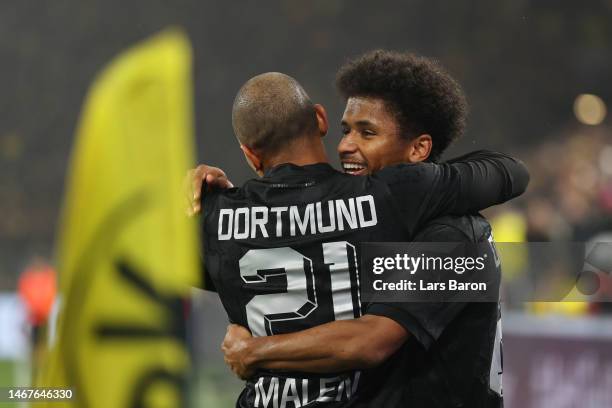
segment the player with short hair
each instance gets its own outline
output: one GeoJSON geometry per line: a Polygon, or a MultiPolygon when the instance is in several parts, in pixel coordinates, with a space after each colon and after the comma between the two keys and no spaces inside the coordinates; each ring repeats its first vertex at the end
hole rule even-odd
{"type": "MultiPolygon", "coordinates": [[[[347,325],[361,325],[368,316],[355,320],[361,310],[357,272],[357,247],[358,242],[409,241],[425,222],[445,213],[468,213],[505,201],[523,192],[529,178],[521,162],[500,154],[479,151],[452,164],[429,163],[394,165],[367,177],[355,177],[335,171],[328,163],[320,138],[327,132],[327,120],[323,106],[312,104],[299,84],[293,79],[279,73],[267,73],[249,80],[239,91],[234,104],[232,117],[235,131],[248,162],[262,178],[248,181],[240,188],[208,191],[202,204],[206,276],[218,292],[231,321],[246,327],[256,336],[290,333],[338,320],[347,325]],[[294,128],[287,122],[309,110],[317,122],[316,128],[301,125],[294,128]]],[[[259,370],[248,382],[236,406],[299,406],[349,402],[361,390],[360,373],[347,367],[338,367],[339,375],[294,373],[259,370]]],[[[328,372],[327,362],[314,359],[303,371],[328,372]]],[[[406,336],[403,327],[387,317],[369,316],[393,324],[396,336],[406,336]]],[[[377,332],[371,332],[368,338],[374,339],[377,332]]],[[[401,343],[387,346],[397,349],[401,343]]]]}

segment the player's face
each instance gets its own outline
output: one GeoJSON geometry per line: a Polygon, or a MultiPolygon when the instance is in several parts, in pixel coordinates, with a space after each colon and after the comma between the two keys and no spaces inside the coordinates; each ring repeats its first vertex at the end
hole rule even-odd
{"type": "Polygon", "coordinates": [[[352,97],[348,99],[341,123],[343,135],[344,135],[338,146],[338,151],[343,169],[347,173],[354,175],[365,175],[392,164],[409,161],[410,140],[400,137],[400,128],[394,116],[390,113],[382,99],[362,97],[352,97]]]}

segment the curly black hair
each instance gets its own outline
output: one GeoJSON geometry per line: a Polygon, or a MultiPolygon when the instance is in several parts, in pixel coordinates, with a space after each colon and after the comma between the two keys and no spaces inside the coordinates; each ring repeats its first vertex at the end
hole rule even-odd
{"type": "Polygon", "coordinates": [[[341,95],[346,99],[357,96],[379,98],[385,101],[389,110],[396,117],[403,137],[412,138],[424,133],[431,135],[433,142],[429,160],[437,161],[449,145],[463,134],[465,126],[468,108],[465,96],[459,84],[434,60],[413,54],[382,50],[374,50],[347,62],[339,70],[336,77],[336,86],[341,95]]]}

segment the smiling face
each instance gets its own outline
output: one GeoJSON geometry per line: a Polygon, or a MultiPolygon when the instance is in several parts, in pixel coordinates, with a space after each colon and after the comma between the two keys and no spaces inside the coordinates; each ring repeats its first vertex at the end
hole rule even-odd
{"type": "Polygon", "coordinates": [[[367,175],[386,166],[399,163],[412,161],[410,152],[414,141],[402,136],[399,124],[382,99],[363,97],[351,97],[347,101],[341,124],[343,136],[338,146],[338,151],[343,169],[346,173],[354,175],[367,175]]]}

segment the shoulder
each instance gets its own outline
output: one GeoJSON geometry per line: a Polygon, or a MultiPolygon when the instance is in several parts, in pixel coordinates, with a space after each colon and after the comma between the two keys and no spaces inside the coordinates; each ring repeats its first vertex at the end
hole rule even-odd
{"type": "Polygon", "coordinates": [[[205,215],[209,214],[219,207],[223,207],[230,202],[243,199],[245,195],[244,187],[234,187],[227,189],[221,189],[215,188],[202,191],[201,200],[201,206],[203,214],[205,215]]]}

